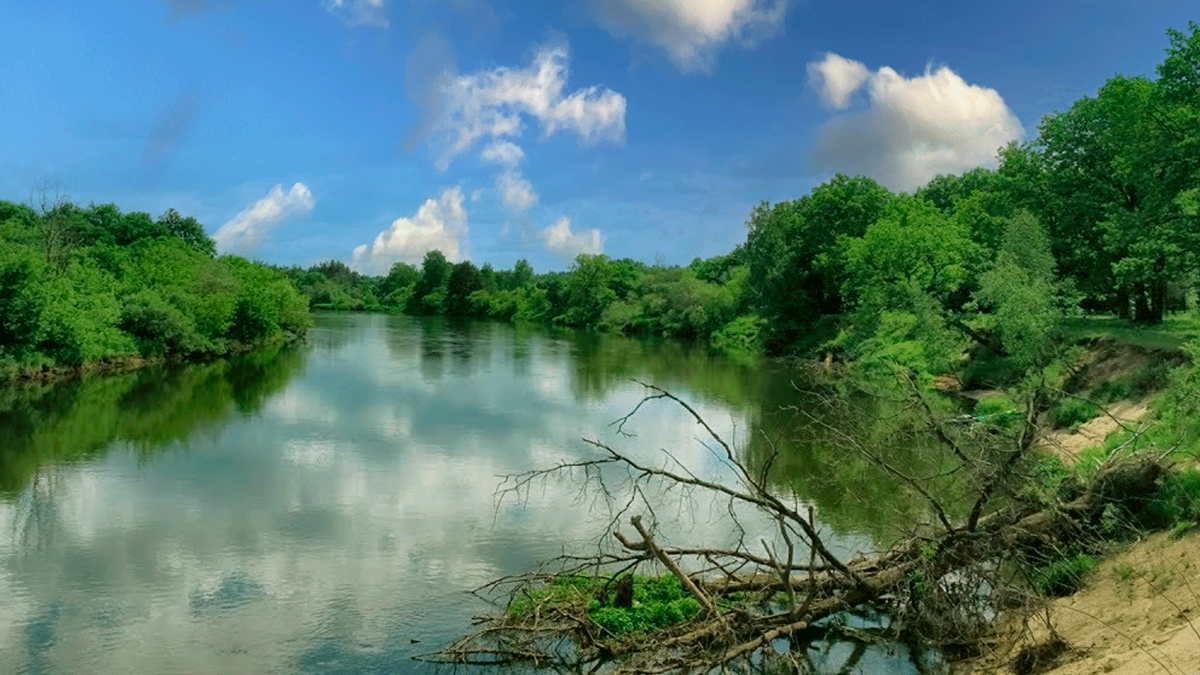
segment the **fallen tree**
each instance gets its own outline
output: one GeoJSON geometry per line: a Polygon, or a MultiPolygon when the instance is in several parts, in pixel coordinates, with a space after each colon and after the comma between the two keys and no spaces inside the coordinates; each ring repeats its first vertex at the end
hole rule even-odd
{"type": "Polygon", "coordinates": [[[700,476],[664,450],[661,464],[652,464],[597,440],[589,440],[594,456],[507,477],[498,492],[500,499],[526,494],[538,481],[574,479],[605,503],[611,513],[599,552],[589,555],[564,554],[534,573],[494,581],[478,592],[500,600],[504,611],[478,620],[477,630],[427,658],[447,664],[526,664],[572,672],[673,673],[739,671],[805,672],[804,651],[794,647],[830,633],[851,631],[839,618],[858,608],[874,607],[890,618],[873,631],[912,645],[964,648],[979,640],[999,614],[1025,603],[1030,569],[1049,560],[1047,554],[1093,532],[1112,509],[1128,509],[1154,492],[1164,466],[1153,459],[1106,463],[1086,485],[1076,485],[1056,496],[1029,497],[1023,472],[1037,436],[1037,420],[1049,404],[1044,386],[1028,396],[1022,422],[1015,429],[959,428],[941,422],[915,383],[907,382],[911,406],[923,412],[928,432],[948,456],[970,497],[959,518],[929,489],[927,480],[904,473],[865,440],[810,413],[804,415],[926,501],[931,518],[884,551],[847,560],[835,555],[813,514],[794,493],[786,496],[768,482],[775,454],[754,471],[687,402],[653,385],[632,412],[616,423],[618,433],[649,401],[666,400],[679,406],[702,428],[710,451],[728,471],[729,480],[700,476]],[[737,536],[732,546],[673,545],[663,538],[655,513],[654,490],[685,490],[690,498],[722,501],[737,536]],[[661,576],[639,578],[636,594],[629,591],[634,570],[661,567],[661,576]],[[761,537],[752,535],[746,509],[756,513],[761,537]]]}

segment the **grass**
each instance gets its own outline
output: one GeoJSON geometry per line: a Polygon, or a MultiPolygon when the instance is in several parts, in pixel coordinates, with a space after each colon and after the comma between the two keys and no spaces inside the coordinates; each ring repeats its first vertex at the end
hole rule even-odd
{"type": "Polygon", "coordinates": [[[631,607],[617,607],[606,601],[604,589],[611,579],[599,576],[564,575],[556,577],[541,586],[525,590],[510,603],[507,612],[510,618],[519,621],[528,619],[541,610],[547,608],[574,608],[585,612],[591,621],[612,637],[622,637],[636,633],[659,630],[687,621],[700,611],[701,605],[685,591],[676,577],[668,574],[659,577],[635,576],[633,586],[633,602],[631,607]]]}
{"type": "Polygon", "coordinates": [[[1059,401],[1051,411],[1051,417],[1054,429],[1074,428],[1093,419],[1100,414],[1100,410],[1094,405],[1081,399],[1067,397],[1059,401]]]}
{"type": "Polygon", "coordinates": [[[1183,343],[1200,337],[1200,316],[1193,313],[1184,312],[1168,316],[1161,325],[1153,326],[1143,326],[1111,316],[1092,316],[1069,319],[1064,323],[1064,333],[1068,339],[1077,340],[1104,338],[1152,350],[1178,351],[1183,343]]]}
{"type": "Polygon", "coordinates": [[[1082,588],[1088,575],[1094,570],[1097,564],[1096,559],[1089,555],[1083,553],[1055,561],[1039,569],[1035,575],[1033,581],[1035,589],[1041,594],[1048,597],[1065,597],[1073,594],[1082,588]]]}

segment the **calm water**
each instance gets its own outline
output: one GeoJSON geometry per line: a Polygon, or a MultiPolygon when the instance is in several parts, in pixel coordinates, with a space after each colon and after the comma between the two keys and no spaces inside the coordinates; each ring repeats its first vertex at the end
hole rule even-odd
{"type": "MultiPolygon", "coordinates": [[[[633,420],[634,439],[619,437],[609,423],[631,410],[644,393],[631,377],[663,386],[691,402],[718,430],[743,444],[752,463],[768,437],[786,449],[781,478],[815,506],[836,549],[844,553],[872,548],[893,515],[913,509],[903,492],[869,479],[852,458],[816,443],[798,443],[783,404],[804,404],[792,385],[796,375],[775,366],[751,366],[671,344],[547,332],[488,323],[455,324],[388,316],[322,315],[306,345],[211,364],[151,370],[48,387],[0,390],[0,674],[67,674],[406,673],[428,669],[410,658],[448,643],[490,607],[465,591],[501,575],[520,572],[564,549],[593,550],[603,515],[567,481],[549,481],[520,502],[494,500],[498,477],[589,454],[580,437],[603,439],[645,458],[662,448],[703,474],[719,476],[724,469],[700,443],[698,427],[669,405],[650,405],[633,420]]],[[[821,660],[834,672],[906,672],[905,659],[884,651],[833,645],[821,660]]],[[[674,538],[712,542],[728,535],[728,523],[701,516],[674,538]]],[[[668,500],[659,515],[666,520],[705,513],[703,506],[668,500]]]]}

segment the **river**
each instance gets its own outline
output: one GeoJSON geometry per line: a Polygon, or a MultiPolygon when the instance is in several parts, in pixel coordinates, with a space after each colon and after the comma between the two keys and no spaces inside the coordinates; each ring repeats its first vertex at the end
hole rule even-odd
{"type": "MultiPolygon", "coordinates": [[[[674,343],[400,316],[321,314],[306,343],[204,364],[156,368],[65,383],[0,390],[0,673],[22,675],[404,673],[432,670],[411,658],[445,645],[490,607],[467,591],[499,576],[521,572],[565,550],[593,549],[605,515],[569,481],[548,481],[520,499],[496,500],[498,477],[588,455],[587,436],[648,457],[662,449],[700,473],[719,477],[723,466],[701,442],[700,429],[676,406],[654,401],[629,422],[637,437],[622,436],[611,423],[632,410],[646,391],[632,379],[655,383],[686,400],[722,434],[744,447],[750,461],[767,446],[781,449],[777,480],[817,508],[823,530],[839,554],[870,550],[893,534],[895,518],[920,510],[903,491],[870,477],[859,458],[796,434],[792,406],[812,405],[796,388],[797,374],[773,363],[745,363],[674,343]]],[[[912,673],[904,651],[833,644],[814,646],[814,659],[826,673],[912,673]]],[[[719,518],[693,518],[685,534],[696,541],[727,535],[719,518]]],[[[679,503],[663,510],[692,517],[703,510],[679,503]]]]}

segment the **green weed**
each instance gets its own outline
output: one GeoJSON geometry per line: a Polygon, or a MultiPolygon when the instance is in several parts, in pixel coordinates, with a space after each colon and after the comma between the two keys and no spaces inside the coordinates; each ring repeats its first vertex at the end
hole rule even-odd
{"type": "Polygon", "coordinates": [[[1095,569],[1096,561],[1092,556],[1085,554],[1078,554],[1071,557],[1060,559],[1039,569],[1035,575],[1033,581],[1035,589],[1042,595],[1050,597],[1065,597],[1073,594],[1082,588],[1087,576],[1095,569]]]}

